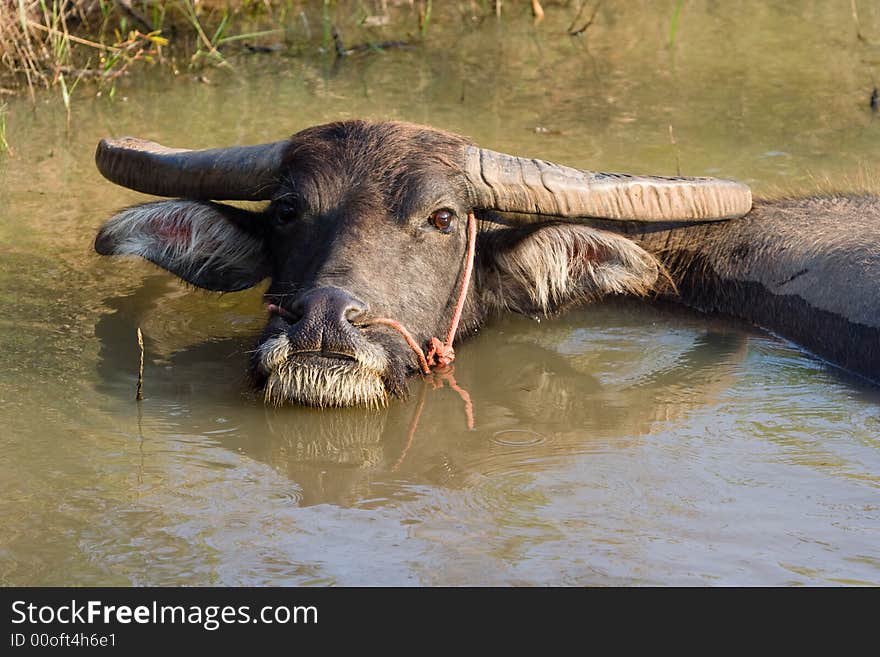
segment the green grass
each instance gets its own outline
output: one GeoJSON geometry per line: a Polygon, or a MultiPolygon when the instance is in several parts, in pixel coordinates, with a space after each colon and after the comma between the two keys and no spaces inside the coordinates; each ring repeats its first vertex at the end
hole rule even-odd
{"type": "Polygon", "coordinates": [[[7,153],[11,155],[13,154],[12,149],[7,140],[6,134],[7,132],[6,126],[7,106],[5,103],[0,105],[0,153],[7,153]]]}
{"type": "Polygon", "coordinates": [[[294,0],[257,2],[252,0],[135,0],[130,2],[75,0],[0,0],[0,81],[7,85],[25,87],[32,91],[39,87],[58,87],[66,103],[76,84],[70,80],[86,79],[112,83],[116,78],[135,69],[169,63],[169,50],[188,53],[189,66],[229,66],[220,48],[240,42],[285,34],[270,11],[274,8],[285,14],[294,14],[294,0]],[[243,29],[256,22],[275,29],[243,29]]]}
{"type": "MultiPolygon", "coordinates": [[[[36,103],[35,89],[42,87],[57,89],[69,113],[74,91],[94,85],[108,89],[108,97],[113,98],[119,78],[157,67],[200,69],[206,67],[232,68],[238,53],[273,52],[294,56],[310,52],[329,57],[338,56],[333,35],[341,31],[346,45],[363,52],[369,44],[427,38],[429,27],[494,15],[501,5],[492,0],[435,3],[429,0],[211,0],[0,0],[0,86],[27,90],[36,103]]],[[[532,0],[507,0],[504,13],[515,16],[534,11],[532,0]]],[[[546,12],[572,13],[573,3],[561,1],[547,7],[546,12]]],[[[673,39],[681,1],[673,18],[673,39]]]]}
{"type": "Polygon", "coordinates": [[[432,0],[427,0],[423,10],[420,15],[419,28],[420,34],[423,38],[426,36],[430,22],[432,13],[432,0]]]}
{"type": "Polygon", "coordinates": [[[673,12],[671,20],[667,43],[668,47],[673,47],[677,34],[679,25],[679,21],[684,2],[684,0],[677,0],[673,12]]]}
{"type": "Polygon", "coordinates": [[[36,87],[59,87],[66,102],[76,83],[68,84],[71,78],[78,80],[85,76],[108,79],[121,74],[134,62],[147,62],[162,57],[161,48],[169,42],[157,31],[149,33],[128,29],[129,21],[111,0],[101,0],[95,5],[79,0],[8,0],[14,4],[14,16],[5,10],[0,15],[0,79],[11,84],[22,83],[32,91],[36,87]]]}

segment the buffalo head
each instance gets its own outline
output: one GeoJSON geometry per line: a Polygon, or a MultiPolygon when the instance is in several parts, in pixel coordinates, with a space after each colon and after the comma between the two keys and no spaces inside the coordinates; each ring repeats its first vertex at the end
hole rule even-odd
{"type": "Polygon", "coordinates": [[[433,335],[444,336],[459,298],[468,244],[467,223],[476,224],[474,273],[466,287],[459,336],[474,332],[491,312],[549,313],[608,294],[647,294],[662,271],[656,260],[628,238],[570,221],[581,217],[649,221],[704,221],[740,215],[750,210],[750,190],[733,182],[701,178],[663,178],[587,172],[483,149],[456,135],[412,124],[350,121],[309,128],[277,143],[199,151],[170,149],[148,141],[126,138],[101,141],[96,156],[98,168],[111,181],[145,193],[180,199],[147,203],[123,210],[102,227],[94,244],[99,254],[138,254],[200,288],[222,291],[242,290],[270,278],[265,295],[271,316],[252,358],[252,370],[268,402],[334,406],[381,403],[391,395],[404,395],[406,376],[418,370],[418,357],[400,333],[373,319],[390,318],[405,326],[414,343],[425,345],[433,335]],[[264,211],[244,210],[219,200],[269,200],[264,211]]]}

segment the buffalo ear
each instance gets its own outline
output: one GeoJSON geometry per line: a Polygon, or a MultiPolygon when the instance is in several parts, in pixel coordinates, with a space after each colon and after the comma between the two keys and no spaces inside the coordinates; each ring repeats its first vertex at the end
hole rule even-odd
{"type": "Polygon", "coordinates": [[[621,236],[582,225],[560,223],[501,229],[481,235],[479,264],[477,270],[477,287],[484,301],[489,307],[528,314],[556,312],[570,305],[592,301],[604,296],[622,294],[644,296],[654,288],[663,269],[656,259],[632,241],[621,236]]]}
{"type": "Polygon", "coordinates": [[[236,291],[254,286],[269,275],[269,260],[265,253],[264,240],[259,229],[259,216],[241,209],[216,203],[175,200],[148,203],[127,208],[105,223],[96,237],[95,250],[102,255],[137,255],[154,263],[196,286],[213,291],[236,291]]]}

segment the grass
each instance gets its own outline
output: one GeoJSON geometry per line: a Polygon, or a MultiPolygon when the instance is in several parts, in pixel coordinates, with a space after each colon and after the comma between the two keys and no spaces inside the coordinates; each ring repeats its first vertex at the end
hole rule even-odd
{"type": "Polygon", "coordinates": [[[294,0],[78,0],[1,0],[0,5],[0,81],[9,86],[28,89],[33,99],[35,87],[59,87],[66,104],[78,81],[85,79],[109,83],[139,67],[176,63],[168,55],[174,47],[188,55],[190,68],[205,65],[229,66],[220,48],[237,41],[254,40],[269,36],[283,36],[285,29],[243,30],[231,35],[233,22],[241,26],[260,22],[277,24],[279,15],[288,13],[296,7],[294,0]]]}
{"type": "Polygon", "coordinates": [[[419,31],[421,36],[424,37],[427,33],[431,18],[432,10],[432,0],[427,0],[424,7],[420,12],[419,19],[419,31]]]}
{"type": "Polygon", "coordinates": [[[6,127],[7,105],[4,103],[0,105],[0,154],[7,153],[13,156],[13,151],[7,140],[6,133],[7,132],[6,127]]]}
{"type": "MultiPolygon", "coordinates": [[[[110,88],[108,96],[113,99],[118,79],[150,68],[165,67],[174,71],[212,67],[233,68],[229,56],[241,52],[281,52],[290,56],[311,50],[332,56],[339,53],[334,36],[341,27],[347,45],[353,39],[352,51],[374,50],[375,43],[396,43],[377,39],[376,29],[389,27],[407,38],[426,39],[429,26],[440,20],[451,21],[499,15],[503,5],[505,13],[517,12],[543,18],[545,10],[539,0],[466,0],[438,3],[429,0],[0,0],[0,89],[17,94],[23,90],[36,103],[35,90],[42,87],[57,89],[69,114],[74,92],[84,84],[110,88]]],[[[568,11],[569,1],[559,1],[554,11],[568,11]]]]}
{"type": "Polygon", "coordinates": [[[678,30],[681,11],[685,0],[676,0],[676,2],[671,19],[669,32],[667,42],[668,47],[673,47],[675,42],[678,30]]]}
{"type": "Polygon", "coordinates": [[[113,8],[126,4],[102,0],[96,4],[86,3],[81,0],[8,0],[0,5],[0,76],[14,86],[22,81],[32,96],[36,87],[59,87],[68,107],[70,94],[84,77],[111,80],[123,74],[135,62],[148,62],[163,58],[161,48],[168,43],[159,30],[146,32],[127,28],[131,21],[113,8]]]}

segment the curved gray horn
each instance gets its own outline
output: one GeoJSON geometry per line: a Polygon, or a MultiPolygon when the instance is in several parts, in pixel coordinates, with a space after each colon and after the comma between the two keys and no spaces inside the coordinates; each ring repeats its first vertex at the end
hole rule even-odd
{"type": "Polygon", "coordinates": [[[103,139],[98,145],[95,157],[97,166],[102,175],[113,182],[134,190],[153,195],[203,200],[261,200],[270,198],[276,187],[287,141],[249,146],[202,150],[171,149],[153,142],[135,138],[124,137],[116,139],[103,139]]]}
{"type": "Polygon", "coordinates": [[[564,218],[587,217],[621,220],[660,221],[706,221],[728,219],[744,215],[752,208],[751,190],[745,185],[727,180],[708,178],[662,177],[583,171],[535,159],[520,158],[472,146],[466,149],[466,174],[474,189],[476,206],[500,211],[554,216],[564,218]]]}

